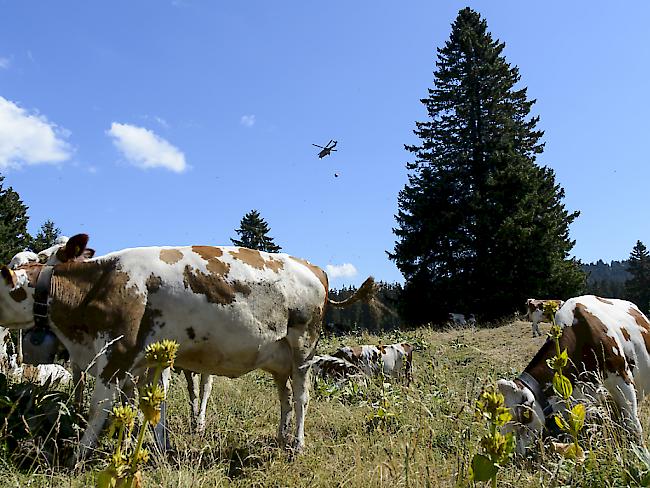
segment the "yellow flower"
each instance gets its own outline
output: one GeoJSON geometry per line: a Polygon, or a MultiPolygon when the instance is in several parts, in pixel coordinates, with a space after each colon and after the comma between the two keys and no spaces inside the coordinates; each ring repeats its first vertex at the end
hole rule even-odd
{"type": "Polygon", "coordinates": [[[173,367],[174,360],[179,346],[177,342],[165,339],[165,340],[150,344],[145,350],[145,358],[149,367],[161,366],[162,368],[173,367]]]}
{"type": "Polygon", "coordinates": [[[136,414],[135,409],[128,405],[118,406],[113,408],[112,413],[113,429],[119,430],[123,425],[129,432],[133,427],[135,422],[136,414]]]}
{"type": "Polygon", "coordinates": [[[140,391],[139,406],[147,421],[154,427],[159,422],[161,414],[160,407],[161,402],[163,401],[165,397],[163,388],[159,385],[148,385],[140,391]]]}

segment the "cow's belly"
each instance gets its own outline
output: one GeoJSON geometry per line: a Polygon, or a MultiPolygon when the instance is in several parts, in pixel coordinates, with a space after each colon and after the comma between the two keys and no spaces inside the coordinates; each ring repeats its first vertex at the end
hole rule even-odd
{"type": "MultiPolygon", "coordinates": [[[[282,355],[283,341],[287,334],[288,310],[284,303],[285,299],[276,293],[275,300],[244,300],[225,306],[206,303],[203,297],[194,298],[192,305],[182,307],[171,297],[158,297],[158,303],[160,312],[159,321],[155,334],[146,342],[152,342],[163,339],[174,340],[180,344],[175,365],[194,372],[236,377],[261,367],[278,354],[282,355]]],[[[152,300],[151,307],[156,308],[156,300],[152,300]]]]}

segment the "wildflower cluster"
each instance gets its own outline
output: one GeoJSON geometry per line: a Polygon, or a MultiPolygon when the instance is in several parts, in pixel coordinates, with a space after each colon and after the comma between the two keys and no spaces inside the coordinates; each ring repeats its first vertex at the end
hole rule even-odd
{"type": "Polygon", "coordinates": [[[573,439],[573,443],[565,450],[563,451],[563,455],[569,459],[580,460],[584,460],[584,451],[578,442],[578,436],[584,425],[586,410],[584,404],[577,403],[570,409],[570,401],[573,391],[573,387],[570,380],[563,373],[563,369],[568,365],[568,355],[566,349],[560,351],[560,345],[559,340],[562,334],[562,330],[560,326],[555,323],[554,315],[558,308],[557,304],[550,302],[545,305],[544,311],[547,316],[551,317],[552,325],[548,335],[550,339],[555,342],[556,354],[555,356],[547,360],[547,364],[554,372],[552,384],[557,394],[563,398],[567,407],[567,413],[566,418],[558,413],[554,418],[554,421],[561,430],[570,434],[573,439]]]}
{"type": "Polygon", "coordinates": [[[495,488],[498,470],[506,463],[513,454],[515,443],[514,433],[502,434],[499,429],[512,419],[510,411],[505,405],[504,396],[492,386],[488,386],[481,394],[476,403],[475,412],[478,419],[487,420],[489,430],[487,434],[483,436],[480,442],[480,446],[483,452],[475,454],[472,460],[471,476],[474,481],[490,481],[495,488]]]}
{"type": "MultiPolygon", "coordinates": [[[[110,437],[114,436],[117,431],[117,440],[115,451],[111,456],[108,466],[97,475],[96,482],[98,488],[136,488],[142,486],[142,478],[141,467],[147,463],[150,456],[149,451],[142,447],[144,436],[146,430],[143,424],[140,429],[135,447],[132,447],[132,438],[137,412],[134,408],[128,405],[114,407],[111,413],[111,420],[110,437]]],[[[173,366],[178,346],[176,342],[165,340],[149,345],[145,351],[145,359],[149,367],[155,368],[152,382],[139,390],[139,406],[146,422],[153,427],[160,421],[161,413],[161,405],[165,398],[164,390],[158,383],[162,372],[165,368],[173,366]]]]}

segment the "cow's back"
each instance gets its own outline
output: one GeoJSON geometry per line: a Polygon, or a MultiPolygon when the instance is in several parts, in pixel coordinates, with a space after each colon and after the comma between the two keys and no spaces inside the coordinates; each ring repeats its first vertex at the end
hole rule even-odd
{"type": "Polygon", "coordinates": [[[574,325],[581,321],[589,326],[596,348],[606,355],[616,357],[623,356],[634,380],[635,385],[640,398],[650,391],[650,323],[635,304],[624,300],[598,297],[590,295],[568,299],[556,314],[556,322],[562,326],[574,325]]]}

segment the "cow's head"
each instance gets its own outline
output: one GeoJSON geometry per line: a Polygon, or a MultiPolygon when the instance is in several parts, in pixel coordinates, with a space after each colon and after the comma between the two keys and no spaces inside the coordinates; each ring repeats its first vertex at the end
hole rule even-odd
{"type": "MultiPolygon", "coordinates": [[[[0,268],[1,277],[0,282],[0,325],[12,329],[28,328],[34,324],[33,314],[34,292],[37,280],[43,265],[31,262],[13,269],[7,266],[0,268]]],[[[56,261],[50,264],[58,264],[81,258],[83,258],[88,238],[86,234],[79,234],[69,239],[65,245],[57,250],[55,255],[50,256],[50,260],[56,256],[56,261]]]]}
{"type": "Polygon", "coordinates": [[[38,259],[40,263],[51,265],[59,264],[75,260],[81,260],[93,258],[95,252],[92,248],[87,248],[89,237],[87,234],[77,234],[68,239],[67,237],[59,237],[53,246],[38,253],[38,259]]]}
{"type": "Polygon", "coordinates": [[[514,432],[516,439],[516,452],[521,455],[525,454],[526,448],[533,444],[542,433],[545,423],[545,419],[543,411],[541,407],[535,398],[532,391],[518,381],[502,380],[497,381],[498,388],[505,400],[505,406],[510,409],[513,419],[502,428],[502,433],[514,432]]]}

